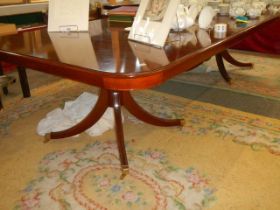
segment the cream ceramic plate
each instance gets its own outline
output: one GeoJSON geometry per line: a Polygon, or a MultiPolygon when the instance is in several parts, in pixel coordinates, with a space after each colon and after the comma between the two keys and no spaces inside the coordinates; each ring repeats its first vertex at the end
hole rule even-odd
{"type": "Polygon", "coordinates": [[[215,16],[215,12],[212,7],[208,6],[205,6],[200,13],[198,21],[199,27],[203,29],[207,29],[209,28],[213,18],[215,16]]]}

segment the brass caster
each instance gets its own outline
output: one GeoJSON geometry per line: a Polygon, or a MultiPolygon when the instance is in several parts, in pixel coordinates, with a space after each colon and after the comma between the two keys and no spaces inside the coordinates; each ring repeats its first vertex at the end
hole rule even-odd
{"type": "Polygon", "coordinates": [[[186,122],[185,121],[184,119],[180,119],[180,126],[184,126],[186,122]]]}
{"type": "Polygon", "coordinates": [[[122,180],[129,174],[129,170],[128,166],[120,166],[122,167],[121,170],[121,174],[120,179],[122,180]]]}
{"type": "Polygon", "coordinates": [[[48,134],[45,134],[43,143],[46,143],[50,141],[51,139],[50,133],[46,133],[48,134]]]}

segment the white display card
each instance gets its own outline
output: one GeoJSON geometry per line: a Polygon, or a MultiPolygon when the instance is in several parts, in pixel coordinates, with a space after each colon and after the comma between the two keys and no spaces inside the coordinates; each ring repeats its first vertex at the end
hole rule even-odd
{"type": "Polygon", "coordinates": [[[51,31],[58,32],[81,31],[88,31],[89,17],[89,0],[49,0],[48,24],[48,31],[53,32],[51,31]]]}

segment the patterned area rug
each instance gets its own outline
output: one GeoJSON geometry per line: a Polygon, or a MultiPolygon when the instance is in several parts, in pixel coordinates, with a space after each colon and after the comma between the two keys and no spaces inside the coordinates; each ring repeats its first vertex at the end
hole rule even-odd
{"type": "Polygon", "coordinates": [[[190,209],[201,208],[214,198],[213,194],[214,190],[210,188],[207,178],[203,177],[195,168],[179,168],[168,162],[165,152],[154,150],[144,150],[134,151],[133,146],[127,145],[128,154],[130,166],[130,174],[123,179],[120,179],[120,170],[116,144],[115,142],[102,142],[98,141],[80,150],[72,150],[56,152],[46,155],[39,165],[40,177],[30,183],[24,190],[24,194],[15,209],[117,209],[190,209]]]}
{"type": "Polygon", "coordinates": [[[64,210],[73,209],[77,210],[90,209],[179,209],[193,210],[204,209],[249,209],[260,210],[265,209],[276,210],[280,208],[280,137],[280,121],[199,102],[151,91],[143,91],[135,92],[134,96],[139,103],[149,111],[159,116],[171,118],[184,117],[186,123],[183,128],[176,127],[168,128],[152,126],[141,122],[125,112],[124,130],[130,167],[130,174],[123,180],[119,179],[120,173],[118,157],[113,129],[97,137],[89,137],[85,133],[76,138],[68,138],[43,144],[42,137],[36,135],[36,126],[40,119],[53,108],[63,105],[65,101],[73,99],[85,91],[96,92],[90,87],[66,80],[62,80],[53,84],[36,90],[32,92],[33,97],[29,99],[15,99],[16,103],[8,101],[5,105],[5,110],[0,113],[0,125],[1,133],[0,146],[1,154],[0,185],[1,191],[0,209],[32,210],[41,209],[64,210]]]}
{"type": "Polygon", "coordinates": [[[271,56],[260,54],[255,54],[243,52],[235,51],[231,51],[230,53],[233,57],[239,61],[244,62],[250,62],[254,64],[252,69],[234,66],[224,61],[227,71],[228,69],[229,74],[232,79],[232,83],[230,85],[225,82],[218,71],[217,65],[214,56],[208,61],[198,67],[194,70],[177,76],[173,80],[182,82],[187,83],[199,85],[224,89],[230,89],[230,90],[274,99],[279,101],[280,97],[280,73],[279,69],[280,61],[280,56],[271,56]]]}

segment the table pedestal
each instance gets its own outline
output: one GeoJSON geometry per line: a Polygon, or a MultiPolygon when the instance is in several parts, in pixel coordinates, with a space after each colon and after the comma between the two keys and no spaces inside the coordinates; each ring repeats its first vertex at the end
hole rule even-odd
{"type": "Polygon", "coordinates": [[[103,89],[100,89],[99,97],[95,105],[91,111],[84,119],[74,126],[63,131],[53,132],[46,134],[44,142],[48,142],[51,139],[58,139],[77,135],[86,130],[95,124],[102,116],[108,107],[112,107],[114,111],[115,127],[116,137],[119,154],[120,161],[122,172],[122,178],[128,173],[128,163],[127,156],[125,148],[123,128],[122,120],[121,107],[125,107],[129,112],[140,120],[153,125],[160,126],[181,126],[185,122],[181,119],[165,119],[154,116],[149,113],[141,107],[138,104],[131,95],[129,91],[115,91],[103,89]]]}

